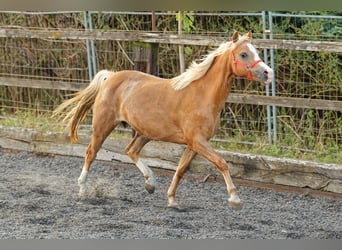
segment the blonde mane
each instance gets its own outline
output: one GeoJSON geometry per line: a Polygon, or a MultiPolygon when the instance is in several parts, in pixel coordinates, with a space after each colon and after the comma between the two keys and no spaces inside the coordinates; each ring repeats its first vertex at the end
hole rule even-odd
{"type": "Polygon", "coordinates": [[[214,50],[203,58],[200,63],[195,63],[197,62],[193,61],[187,70],[183,73],[171,79],[171,83],[172,87],[176,90],[180,90],[183,89],[189,85],[194,81],[204,76],[209,69],[213,62],[216,57],[225,53],[228,49],[232,47],[232,45],[237,46],[248,39],[250,42],[250,38],[248,38],[245,34],[243,37],[239,36],[239,37],[238,41],[234,42],[234,43],[231,41],[223,43],[216,49],[214,50]]]}

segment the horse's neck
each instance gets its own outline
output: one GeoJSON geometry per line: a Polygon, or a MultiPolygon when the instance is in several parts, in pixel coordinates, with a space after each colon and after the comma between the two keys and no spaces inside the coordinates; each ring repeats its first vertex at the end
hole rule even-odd
{"type": "Polygon", "coordinates": [[[205,92],[203,93],[208,101],[213,100],[215,101],[215,105],[218,113],[222,108],[230,92],[233,81],[234,76],[232,70],[230,66],[231,64],[229,56],[231,54],[226,52],[226,53],[222,55],[217,57],[210,68],[207,73],[203,78],[201,82],[204,86],[205,92]]]}

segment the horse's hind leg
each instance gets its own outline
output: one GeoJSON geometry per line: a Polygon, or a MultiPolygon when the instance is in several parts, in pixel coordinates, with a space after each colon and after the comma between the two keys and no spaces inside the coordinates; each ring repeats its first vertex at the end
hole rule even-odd
{"type": "Polygon", "coordinates": [[[171,207],[178,207],[178,205],[175,199],[176,190],[179,183],[182,177],[188,168],[190,163],[196,154],[197,153],[191,150],[187,147],[183,153],[183,154],[179,162],[178,166],[174,175],[170,186],[167,193],[168,199],[168,206],[171,207]]]}
{"type": "Polygon", "coordinates": [[[135,133],[135,135],[133,139],[126,148],[125,150],[126,154],[130,157],[139,169],[143,174],[145,179],[145,188],[149,193],[153,193],[155,189],[155,180],[154,175],[151,169],[143,163],[143,161],[139,158],[139,154],[144,145],[150,141],[151,140],[137,133],[135,133]]]}
{"type": "Polygon", "coordinates": [[[79,195],[83,195],[86,191],[86,181],[89,170],[92,163],[96,157],[97,153],[101,147],[104,141],[110,133],[120,122],[115,122],[114,114],[112,114],[100,112],[100,114],[96,114],[94,111],[93,120],[93,131],[92,135],[91,140],[87,148],[84,163],[80,177],[78,179],[78,183],[80,187],[79,195]]]}

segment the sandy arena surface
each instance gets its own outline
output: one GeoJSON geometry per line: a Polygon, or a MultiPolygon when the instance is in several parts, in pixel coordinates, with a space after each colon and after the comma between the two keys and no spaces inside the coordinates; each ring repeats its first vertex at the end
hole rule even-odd
{"type": "Polygon", "coordinates": [[[161,170],[156,171],[157,188],[154,194],[149,194],[144,188],[144,178],[134,165],[95,161],[88,176],[89,192],[86,197],[79,197],[77,179],[80,174],[83,163],[83,158],[58,156],[39,156],[26,152],[9,153],[0,147],[0,239],[60,238],[67,239],[116,238],[191,239],[207,238],[240,239],[277,239],[281,238],[298,239],[342,239],[342,218],[341,209],[342,201],[325,198],[313,198],[309,196],[252,188],[237,185],[240,197],[244,202],[244,207],[240,210],[233,210],[228,207],[228,197],[225,184],[218,182],[203,182],[199,179],[187,178],[183,179],[177,191],[177,197],[182,209],[176,210],[167,207],[166,193],[171,180],[170,174],[163,175],[161,170]]]}

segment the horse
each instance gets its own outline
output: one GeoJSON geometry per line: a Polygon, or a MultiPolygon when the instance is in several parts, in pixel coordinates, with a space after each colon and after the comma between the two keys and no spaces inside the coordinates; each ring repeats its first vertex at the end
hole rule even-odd
{"type": "Polygon", "coordinates": [[[258,81],[266,86],[271,82],[274,71],[261,60],[255,48],[251,43],[252,37],[251,31],[241,36],[236,30],[229,41],[223,43],[201,59],[198,63],[194,61],[185,72],[171,79],[161,78],[138,71],[126,70],[115,72],[107,70],[102,70],[97,73],[89,85],[61,104],[53,112],[53,116],[64,117],[63,121],[68,123],[71,143],[78,142],[78,129],[88,112],[93,109],[91,140],[86,150],[83,168],[78,180],[81,195],[86,192],[86,181],[90,167],[96,156],[98,151],[106,138],[116,126],[123,122],[129,124],[136,133],[124,151],[132,160],[145,177],[145,188],[149,193],[153,193],[155,189],[155,179],[153,171],[144,163],[139,154],[143,147],[152,140],[182,144],[186,145],[167,192],[168,207],[179,208],[176,198],[176,189],[181,179],[195,155],[199,154],[214,164],[223,176],[229,196],[228,205],[232,208],[241,208],[242,204],[229,172],[229,165],[211,146],[208,141],[215,133],[219,125],[221,111],[230,92],[235,77],[240,77],[258,81]]]}

